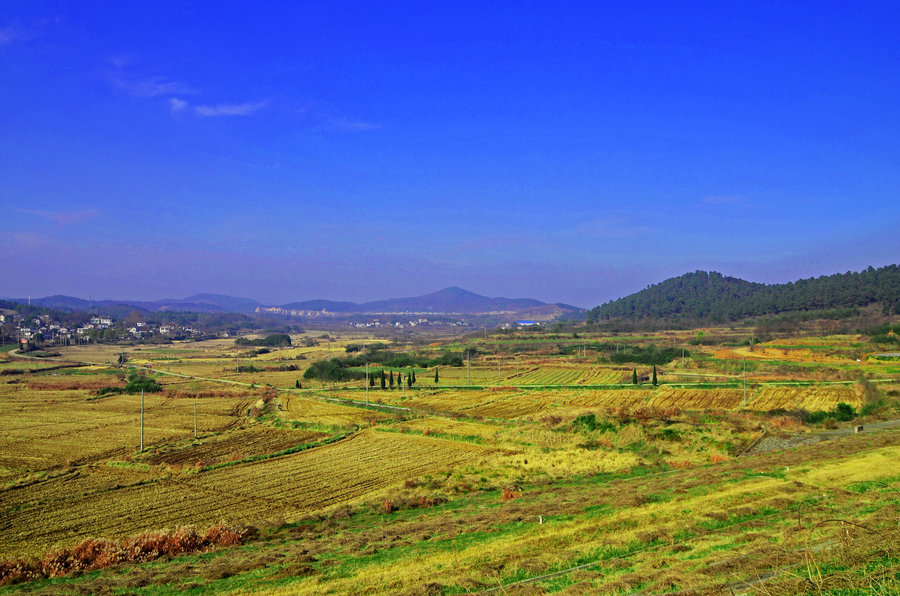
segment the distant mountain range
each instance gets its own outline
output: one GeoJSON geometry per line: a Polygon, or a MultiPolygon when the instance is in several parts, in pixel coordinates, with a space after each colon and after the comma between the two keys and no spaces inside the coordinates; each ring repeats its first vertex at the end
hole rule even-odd
{"type": "Polygon", "coordinates": [[[454,286],[422,296],[390,299],[359,304],[350,302],[337,302],[322,300],[315,300],[292,303],[282,306],[287,309],[308,310],[318,310],[325,309],[332,312],[349,313],[392,313],[405,312],[464,313],[468,314],[525,311],[554,305],[562,310],[581,311],[576,307],[563,304],[550,305],[534,299],[523,298],[513,299],[500,297],[490,298],[454,286]]]}
{"type": "MultiPolygon", "coordinates": [[[[306,311],[326,311],[343,314],[404,313],[436,313],[481,314],[505,312],[522,314],[544,319],[583,311],[579,308],[564,304],[549,304],[533,299],[490,298],[456,287],[450,287],[424,296],[391,299],[362,303],[334,301],[320,299],[297,302],[281,305],[266,305],[253,299],[214,294],[198,294],[182,299],[172,299],[151,301],[105,300],[90,301],[69,296],[57,295],[29,300],[34,305],[71,311],[114,310],[118,312],[128,309],[150,312],[170,311],[252,313],[275,307],[285,310],[306,311]]],[[[29,299],[11,299],[16,302],[27,303],[29,299]]]]}
{"type": "Polygon", "coordinates": [[[255,309],[263,304],[255,300],[214,294],[198,294],[182,299],[169,299],[153,301],[105,300],[94,300],[90,301],[79,298],[62,295],[56,295],[43,298],[31,299],[11,299],[14,301],[63,310],[74,311],[80,310],[87,311],[113,308],[119,310],[126,308],[149,312],[168,311],[253,313],[255,309]]]}
{"type": "Polygon", "coordinates": [[[878,303],[885,314],[900,314],[900,266],[891,265],[877,269],[870,267],[862,272],[851,272],[801,280],[783,284],[767,284],[755,283],[713,272],[699,271],[668,279],[629,296],[609,302],[589,310],[586,316],[588,321],[618,318],[635,319],[667,318],[729,320],[791,312],[803,312],[858,308],[878,303]]]}

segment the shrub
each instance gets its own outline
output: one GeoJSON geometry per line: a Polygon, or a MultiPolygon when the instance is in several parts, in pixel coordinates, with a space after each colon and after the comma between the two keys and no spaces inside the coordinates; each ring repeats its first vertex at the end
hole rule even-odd
{"type": "Polygon", "coordinates": [[[604,431],[616,429],[616,425],[607,420],[597,420],[596,415],[592,413],[579,416],[572,421],[573,428],[577,431],[593,431],[597,430],[604,431]]]}
{"type": "Polygon", "coordinates": [[[512,500],[518,498],[521,494],[517,488],[519,487],[510,487],[506,488],[503,488],[501,492],[501,501],[505,501],[512,500]]]}
{"type": "Polygon", "coordinates": [[[833,411],[835,418],[839,421],[849,421],[856,417],[856,411],[854,407],[849,404],[842,402],[838,403],[833,411]]]}
{"type": "Polygon", "coordinates": [[[0,561],[0,585],[95,570],[123,563],[138,563],[154,560],[164,556],[173,556],[220,547],[240,545],[250,533],[220,524],[210,528],[202,535],[192,526],[154,532],[146,532],[126,539],[119,543],[101,539],[87,538],[71,548],[51,549],[40,559],[31,561],[0,561]]]}
{"type": "Polygon", "coordinates": [[[137,393],[143,391],[149,393],[153,393],[162,391],[161,385],[154,379],[150,378],[143,374],[133,372],[128,375],[128,382],[124,389],[126,393],[137,393]]]}

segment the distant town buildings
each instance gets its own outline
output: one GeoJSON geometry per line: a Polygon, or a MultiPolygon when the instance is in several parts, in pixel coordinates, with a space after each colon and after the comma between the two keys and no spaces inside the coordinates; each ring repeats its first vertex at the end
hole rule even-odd
{"type": "Polygon", "coordinates": [[[183,326],[172,323],[162,324],[135,322],[126,327],[124,323],[111,317],[92,315],[88,321],[73,329],[48,315],[24,318],[11,310],[0,314],[0,337],[4,343],[20,343],[24,346],[33,345],[69,345],[74,344],[135,339],[170,338],[202,335],[201,331],[191,326],[183,326]]]}

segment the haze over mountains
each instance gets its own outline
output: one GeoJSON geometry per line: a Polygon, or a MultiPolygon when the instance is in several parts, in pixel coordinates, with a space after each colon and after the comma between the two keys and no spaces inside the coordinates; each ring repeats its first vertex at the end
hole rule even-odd
{"type": "MultiPolygon", "coordinates": [[[[712,272],[699,271],[668,279],[633,294],[606,303],[586,311],[587,321],[616,318],[644,319],[649,318],[678,318],[726,320],[789,312],[855,308],[878,304],[885,314],[900,314],[900,265],[891,265],[876,269],[871,267],[859,272],[849,272],[779,284],[760,284],[712,272]]],[[[277,305],[266,305],[254,299],[204,293],[181,299],[147,301],[87,300],[59,295],[29,300],[34,305],[73,311],[136,309],[149,312],[163,311],[290,314],[321,311],[342,315],[394,313],[471,314],[510,314],[520,318],[538,318],[545,320],[561,317],[580,317],[584,310],[567,304],[549,304],[530,298],[487,297],[453,286],[422,296],[388,299],[362,303],[316,299],[277,305]]],[[[24,303],[28,299],[14,299],[24,303]]]]}
{"type": "MultiPolygon", "coordinates": [[[[275,307],[287,310],[320,311],[324,309],[330,312],[346,314],[369,313],[450,313],[471,314],[524,311],[539,314],[562,314],[580,312],[580,308],[563,304],[548,304],[534,299],[522,298],[487,297],[456,287],[450,287],[422,296],[391,299],[360,303],[319,299],[296,302],[280,305],[266,305],[254,299],[204,293],[183,298],[152,301],[108,300],[86,300],[69,296],[57,295],[29,300],[34,305],[67,310],[86,310],[126,306],[150,312],[169,311],[253,313],[260,309],[275,307]]],[[[13,299],[18,302],[27,302],[29,299],[13,299]]]]}

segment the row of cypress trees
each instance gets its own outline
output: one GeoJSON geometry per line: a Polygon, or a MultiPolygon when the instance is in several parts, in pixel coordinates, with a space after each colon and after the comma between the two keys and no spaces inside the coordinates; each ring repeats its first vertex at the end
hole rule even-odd
{"type": "MultiPolygon", "coordinates": [[[[652,385],[656,386],[658,383],[657,373],[657,369],[656,365],[653,365],[652,374],[652,385]]],[[[632,384],[637,385],[639,381],[637,374],[636,369],[633,369],[632,378],[632,384]]]]}
{"type": "MultiPolygon", "coordinates": [[[[388,389],[388,385],[392,390],[395,386],[400,388],[404,380],[402,372],[398,371],[396,381],[395,380],[393,371],[388,371],[387,375],[383,369],[369,377],[369,383],[370,387],[374,387],[376,377],[378,377],[382,390],[388,389]]],[[[417,381],[415,371],[413,370],[406,374],[406,379],[407,386],[411,388],[417,381]]],[[[439,383],[439,376],[438,369],[435,368],[434,382],[439,383]]]]}

